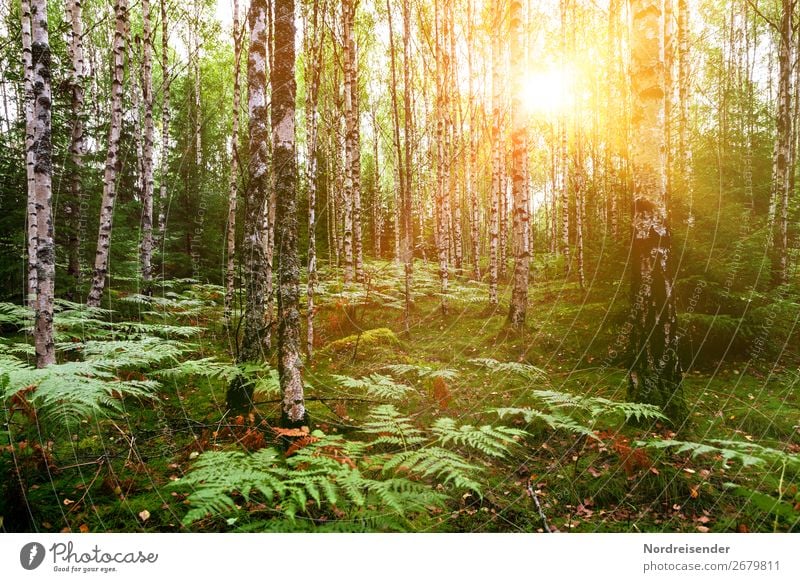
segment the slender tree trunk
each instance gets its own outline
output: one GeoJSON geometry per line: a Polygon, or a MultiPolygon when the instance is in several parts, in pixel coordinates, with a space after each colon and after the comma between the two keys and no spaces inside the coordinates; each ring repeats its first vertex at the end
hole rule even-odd
{"type": "Polygon", "coordinates": [[[501,123],[501,85],[503,81],[501,76],[502,60],[500,37],[501,24],[503,20],[501,7],[494,5],[494,24],[492,34],[492,170],[489,233],[489,300],[490,306],[494,307],[498,305],[498,274],[500,211],[502,192],[501,171],[501,152],[502,146],[501,123]]]}
{"type": "Polygon", "coordinates": [[[631,342],[633,361],[630,368],[628,394],[632,401],[659,405],[672,422],[679,426],[685,421],[687,414],[681,384],[682,374],[678,355],[678,334],[670,235],[665,204],[664,107],[665,86],[663,55],[664,43],[660,4],[651,0],[631,0],[631,63],[630,74],[633,97],[631,158],[634,184],[632,299],[633,305],[631,342]]]}
{"type": "Polygon", "coordinates": [[[70,80],[71,104],[71,127],[69,180],[70,184],[70,195],[65,205],[66,225],[68,233],[68,266],[67,271],[77,290],[81,282],[80,248],[81,242],[81,226],[83,219],[84,196],[82,186],[83,157],[85,152],[84,123],[84,90],[83,85],[85,73],[84,56],[82,37],[83,33],[82,7],[81,0],[68,0],[67,11],[71,26],[69,51],[72,63],[72,76],[70,80]]]}
{"type": "Polygon", "coordinates": [[[392,104],[393,138],[396,154],[396,164],[394,178],[395,185],[394,210],[393,214],[394,224],[394,235],[395,259],[397,263],[404,262],[403,239],[401,231],[401,223],[404,224],[401,217],[402,209],[403,193],[405,189],[405,173],[403,167],[403,154],[401,137],[399,108],[397,90],[396,54],[393,26],[393,21],[390,0],[386,0],[389,34],[391,81],[390,91],[392,104]]]}
{"type": "Polygon", "coordinates": [[[412,211],[412,170],[411,166],[412,160],[411,138],[412,134],[411,77],[411,55],[410,51],[411,29],[411,11],[410,0],[403,0],[403,26],[404,100],[404,139],[405,163],[403,167],[405,174],[404,187],[402,191],[402,202],[401,215],[404,225],[403,232],[404,236],[403,251],[404,256],[405,292],[405,330],[409,333],[413,269],[413,234],[412,211]]]}
{"type": "Polygon", "coordinates": [[[792,98],[791,75],[793,46],[793,14],[797,0],[782,0],[782,10],[779,34],[779,47],[778,62],[779,76],[777,112],[777,129],[774,150],[773,173],[773,184],[771,196],[772,238],[772,283],[776,286],[788,282],[788,213],[790,174],[793,170],[790,166],[792,131],[792,98]]]}
{"type": "Polygon", "coordinates": [[[348,136],[351,142],[350,176],[352,183],[352,215],[354,268],[356,281],[364,282],[362,223],[361,192],[361,160],[359,83],[358,44],[356,38],[355,17],[358,0],[351,0],[349,8],[348,20],[349,42],[349,55],[351,60],[349,84],[349,100],[350,98],[348,136]]]}
{"type": "Polygon", "coordinates": [[[142,238],[140,250],[142,279],[144,292],[149,295],[152,291],[153,214],[154,182],[154,163],[153,158],[154,134],[153,111],[152,71],[153,49],[153,38],[150,11],[150,0],[141,0],[144,42],[143,53],[142,88],[144,107],[144,131],[142,211],[141,223],[142,233],[142,238]]]}
{"type": "MultiPolygon", "coordinates": [[[[561,251],[563,255],[565,271],[568,275],[571,267],[570,246],[569,185],[569,161],[566,113],[562,113],[559,122],[559,136],[560,150],[559,154],[561,171],[560,182],[560,224],[561,251]]],[[[565,69],[565,64],[567,45],[567,4],[570,0],[560,0],[562,71],[565,69]]],[[[562,99],[566,98],[566,83],[562,79],[562,99]]]]}
{"type": "Polygon", "coordinates": [[[198,172],[202,172],[202,112],[200,63],[201,53],[200,30],[201,5],[200,0],[194,0],[193,8],[194,12],[192,26],[191,36],[194,40],[194,46],[192,51],[191,60],[193,62],[194,88],[193,94],[194,100],[194,122],[195,152],[195,162],[198,172]]]}
{"type": "Polygon", "coordinates": [[[101,205],[97,247],[94,266],[92,284],[87,301],[88,306],[100,307],[108,270],[113,214],[117,191],[117,175],[121,167],[119,152],[123,110],[122,100],[125,58],[125,42],[128,13],[127,0],[115,0],[114,8],[115,20],[115,29],[113,47],[113,69],[111,103],[111,120],[108,138],[108,147],[105,165],[103,195],[101,205]]]}
{"type": "Polygon", "coordinates": [[[528,191],[526,183],[525,168],[527,153],[526,123],[522,103],[522,81],[525,64],[524,59],[523,16],[521,0],[511,0],[510,7],[511,72],[513,81],[512,96],[512,166],[513,212],[515,261],[512,294],[508,319],[512,327],[522,329],[525,324],[528,300],[529,262],[531,250],[528,191]]]}
{"type": "MultiPolygon", "coordinates": [[[[263,226],[264,211],[269,189],[267,102],[267,0],[252,0],[249,13],[250,35],[247,69],[249,142],[248,189],[245,204],[245,220],[241,254],[243,277],[246,299],[243,317],[244,327],[239,357],[241,362],[259,362],[265,360],[270,347],[270,336],[266,313],[267,285],[266,275],[267,267],[264,239],[266,235],[263,226]]],[[[227,405],[231,411],[243,413],[252,409],[253,386],[235,380],[229,387],[227,395],[227,405]]]]}
{"type": "Polygon", "coordinates": [[[351,41],[354,32],[352,28],[354,24],[354,0],[342,0],[342,40],[344,103],[345,134],[344,139],[344,226],[343,247],[345,268],[344,273],[344,279],[346,283],[354,281],[354,208],[355,184],[357,178],[353,175],[356,143],[354,134],[355,120],[352,77],[353,78],[354,59],[353,52],[354,45],[351,41]]]}
{"type": "Polygon", "coordinates": [[[54,300],[55,260],[54,229],[52,211],[52,190],[51,185],[52,167],[51,118],[51,55],[49,42],[47,6],[46,0],[32,0],[30,21],[32,33],[31,53],[34,106],[33,104],[34,130],[33,139],[37,236],[36,259],[37,273],[34,330],[36,361],[38,369],[55,363],[55,348],[53,322],[54,300]]]}
{"type": "Polygon", "coordinates": [[[373,144],[374,170],[374,188],[373,211],[374,239],[374,251],[376,258],[380,259],[382,256],[382,242],[384,221],[380,167],[379,160],[379,137],[380,137],[376,111],[373,108],[372,116],[374,140],[373,144]]]}
{"type": "Polygon", "coordinates": [[[236,250],[236,219],[238,196],[239,170],[239,138],[240,98],[240,71],[242,34],[240,29],[239,16],[239,0],[234,0],[233,7],[234,71],[232,124],[228,214],[226,229],[226,239],[227,243],[226,254],[226,288],[224,314],[224,319],[227,326],[230,322],[234,298],[235,284],[236,250]]]}
{"type": "Polygon", "coordinates": [[[162,110],[160,166],[160,186],[158,222],[158,237],[161,245],[163,242],[166,224],[167,196],[167,184],[169,153],[170,95],[170,87],[171,83],[169,66],[168,23],[166,7],[166,0],[160,0],[161,26],[161,57],[162,79],[162,110]]]}
{"type": "Polygon", "coordinates": [[[278,366],[282,398],[281,411],[281,427],[299,427],[308,424],[308,416],[305,408],[300,349],[299,280],[297,202],[298,177],[295,156],[295,47],[294,0],[275,0],[275,33],[274,65],[272,71],[272,98],[273,168],[275,179],[277,205],[276,224],[276,241],[278,252],[278,366]]]}
{"type": "MultiPolygon", "coordinates": [[[[313,360],[314,348],[314,340],[315,286],[317,282],[316,227],[317,144],[318,124],[317,106],[324,46],[323,29],[319,21],[320,15],[318,0],[314,0],[312,10],[312,21],[304,36],[308,45],[306,56],[307,61],[306,78],[309,82],[306,98],[307,160],[308,218],[307,310],[306,319],[307,326],[306,343],[306,350],[309,362],[313,360]]],[[[323,2],[322,14],[327,3],[323,2]]]]}
{"type": "Polygon", "coordinates": [[[446,16],[442,18],[439,1],[437,0],[434,7],[435,11],[436,100],[436,114],[437,136],[436,142],[437,174],[437,186],[435,203],[437,240],[436,240],[439,269],[442,314],[447,315],[447,298],[449,282],[449,253],[450,235],[448,219],[450,215],[450,179],[449,170],[450,162],[448,104],[448,63],[449,57],[443,47],[443,43],[447,41],[447,31],[446,16]]]}
{"type": "Polygon", "coordinates": [[[694,222],[693,181],[692,152],[689,137],[690,82],[691,76],[689,64],[689,13],[688,0],[678,0],[677,8],[678,14],[677,36],[678,50],[678,81],[679,103],[678,140],[678,168],[680,188],[687,201],[688,208],[687,222],[690,227],[694,222]]]}
{"type": "MultiPolygon", "coordinates": [[[[468,84],[468,109],[469,125],[468,152],[466,164],[466,174],[467,196],[470,206],[470,237],[472,256],[472,276],[477,281],[481,280],[480,263],[480,224],[478,186],[478,118],[473,89],[473,50],[467,50],[468,84]]],[[[473,0],[468,0],[467,10],[468,14],[467,43],[470,47],[474,46],[474,5],[473,0]]]]}
{"type": "Polygon", "coordinates": [[[33,78],[34,72],[32,56],[31,0],[21,0],[21,11],[22,52],[24,75],[24,106],[26,126],[25,133],[25,145],[27,188],[27,230],[26,234],[28,262],[26,299],[29,305],[36,306],[37,284],[37,239],[38,233],[36,201],[36,190],[34,136],[36,125],[34,114],[35,100],[33,78]]]}

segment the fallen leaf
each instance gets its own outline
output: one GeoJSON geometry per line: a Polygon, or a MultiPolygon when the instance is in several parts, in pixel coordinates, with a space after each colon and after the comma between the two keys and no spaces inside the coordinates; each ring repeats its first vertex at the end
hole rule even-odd
{"type": "Polygon", "coordinates": [[[690,495],[692,499],[695,499],[699,497],[699,493],[697,488],[695,487],[690,487],[690,495]]]}
{"type": "Polygon", "coordinates": [[[702,533],[706,533],[710,531],[711,530],[707,527],[703,526],[697,526],[697,530],[702,533]]]}
{"type": "Polygon", "coordinates": [[[88,525],[84,523],[79,526],[79,531],[82,533],[88,533],[89,531],[89,527],[88,525]]]}
{"type": "Polygon", "coordinates": [[[701,516],[697,518],[696,517],[696,521],[700,523],[705,524],[709,522],[710,520],[710,518],[706,516],[701,516]]]}
{"type": "Polygon", "coordinates": [[[143,522],[146,522],[150,517],[150,513],[147,509],[143,510],[138,514],[140,518],[143,522]]]}

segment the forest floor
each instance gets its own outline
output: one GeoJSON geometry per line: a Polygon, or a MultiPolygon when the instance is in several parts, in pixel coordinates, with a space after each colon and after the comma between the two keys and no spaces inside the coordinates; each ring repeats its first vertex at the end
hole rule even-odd
{"type": "MultiPolygon", "coordinates": [[[[450,495],[445,505],[408,519],[403,529],[420,531],[599,532],[793,531],[800,527],[800,496],[797,491],[800,411],[796,362],[778,367],[735,361],[705,362],[702,368],[688,370],[683,384],[692,423],[678,434],[661,424],[626,423],[624,419],[592,420],[590,434],[577,434],[517,418],[510,424],[529,433],[504,459],[474,457],[483,470],[481,494],[466,489],[450,495]],[[707,448],[649,447],[642,442],[654,439],[701,443],[707,448]]],[[[407,333],[404,328],[401,276],[393,263],[368,263],[366,285],[344,286],[333,277],[319,288],[316,352],[304,371],[312,429],[353,438],[376,399],[341,388],[341,377],[358,378],[385,373],[388,366],[413,389],[395,406],[417,426],[427,426],[442,415],[475,425],[496,422],[495,408],[533,406],[536,390],[625,402],[627,379],[621,360],[624,309],[609,308],[609,297],[625,298],[627,284],[600,284],[585,292],[572,283],[542,281],[531,285],[527,327],[514,333],[506,326],[507,288],[496,310],[487,308],[487,284],[457,277],[452,281],[447,315],[442,313],[435,271],[416,265],[413,309],[407,333]],[[479,359],[524,365],[520,371],[483,365],[479,359]]],[[[190,500],[173,484],[188,473],[201,452],[212,450],[256,450],[277,442],[269,425],[278,412],[274,382],[256,389],[256,413],[247,419],[225,415],[226,378],[201,373],[161,379],[156,400],[124,399],[124,416],[84,420],[60,437],[19,425],[24,406],[5,406],[5,427],[12,427],[0,452],[0,470],[6,473],[5,503],[0,505],[0,526],[6,531],[231,531],[248,529],[251,503],[237,498],[238,518],[209,517],[183,526],[190,500]]],[[[230,361],[232,348],[222,321],[222,296],[219,287],[184,285],[152,306],[139,296],[117,292],[111,297],[115,320],[203,328],[192,340],[188,359],[230,361]]],[[[280,530],[317,530],[331,517],[280,522],[280,530]]],[[[147,369],[125,369],[126,378],[151,379],[147,369]]]]}

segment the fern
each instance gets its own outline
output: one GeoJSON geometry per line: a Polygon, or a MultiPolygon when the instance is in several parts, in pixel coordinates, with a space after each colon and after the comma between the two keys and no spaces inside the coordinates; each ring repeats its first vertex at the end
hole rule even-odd
{"type": "Polygon", "coordinates": [[[416,374],[419,379],[430,379],[439,378],[447,380],[455,379],[458,375],[458,371],[446,368],[438,369],[430,366],[407,364],[395,364],[384,366],[384,369],[398,375],[403,375],[416,374]]]}
{"type": "Polygon", "coordinates": [[[588,437],[596,440],[600,440],[595,434],[592,429],[579,423],[570,417],[557,411],[551,413],[547,413],[531,408],[501,408],[493,410],[501,419],[507,416],[522,415],[526,423],[531,423],[536,419],[544,421],[549,427],[555,430],[563,430],[588,437]]]}
{"type": "Polygon", "coordinates": [[[481,497],[482,491],[480,484],[471,478],[471,474],[480,473],[482,469],[470,463],[457,453],[441,447],[431,446],[397,453],[390,456],[383,468],[384,473],[395,471],[395,473],[407,473],[425,478],[433,478],[445,484],[449,483],[460,489],[472,490],[481,497]]]}
{"type": "Polygon", "coordinates": [[[535,390],[532,395],[554,408],[573,407],[587,411],[593,419],[606,415],[622,414],[627,421],[633,418],[637,420],[666,420],[666,418],[657,406],[639,403],[614,401],[601,397],[575,396],[569,393],[543,390],[535,390]]]}
{"type": "Polygon", "coordinates": [[[416,392],[413,388],[407,385],[395,382],[391,377],[378,374],[374,374],[358,379],[334,374],[333,378],[343,387],[366,392],[367,395],[374,398],[386,400],[403,400],[416,392]]]}
{"type": "Polygon", "coordinates": [[[0,396],[5,402],[18,394],[32,403],[42,420],[56,429],[72,426],[87,418],[94,416],[112,416],[124,413],[124,398],[129,397],[153,399],[158,386],[157,382],[144,380],[119,380],[112,371],[114,364],[107,362],[69,362],[52,365],[42,369],[36,369],[11,356],[0,357],[0,374],[7,378],[0,396]],[[24,396],[20,393],[33,389],[31,393],[24,396]]]}
{"type": "Polygon", "coordinates": [[[312,508],[343,507],[355,515],[373,505],[389,508],[398,514],[423,511],[432,505],[441,505],[444,498],[426,485],[401,478],[378,480],[365,477],[350,456],[357,459],[364,446],[345,442],[339,437],[329,437],[317,432],[319,441],[300,450],[297,455],[285,459],[274,449],[268,447],[250,455],[238,452],[208,452],[201,455],[188,474],[171,486],[181,488],[194,488],[188,499],[192,507],[183,520],[186,525],[206,517],[234,513],[239,509],[233,496],[241,496],[247,504],[256,494],[263,501],[274,506],[271,510],[293,522],[298,514],[309,514],[312,508]],[[339,450],[350,462],[344,462],[330,453],[330,449],[339,450]]]}
{"type": "Polygon", "coordinates": [[[494,372],[510,374],[515,374],[531,381],[538,380],[543,380],[547,378],[546,371],[532,365],[516,362],[500,362],[496,360],[488,358],[477,358],[475,359],[470,359],[469,362],[478,366],[487,368],[494,372]]]}
{"type": "Polygon", "coordinates": [[[406,447],[422,443],[427,440],[421,431],[415,427],[410,419],[400,414],[393,405],[382,405],[372,409],[366,421],[361,428],[363,432],[377,437],[370,442],[374,444],[386,444],[406,447]]]}
{"type": "Polygon", "coordinates": [[[4,325],[15,326],[19,328],[24,328],[30,326],[33,321],[33,313],[32,309],[10,303],[0,303],[0,325],[4,325]]]}
{"type": "Polygon", "coordinates": [[[437,437],[442,446],[452,443],[469,447],[491,457],[504,457],[509,453],[509,449],[520,439],[528,435],[525,431],[504,426],[494,427],[490,425],[486,425],[479,427],[468,425],[457,426],[455,420],[448,418],[440,418],[433,423],[431,430],[437,437]]]}
{"type": "Polygon", "coordinates": [[[658,449],[674,448],[676,453],[691,453],[692,457],[697,457],[703,455],[712,455],[719,456],[725,464],[731,461],[738,461],[743,467],[762,466],[775,462],[784,463],[789,467],[795,469],[800,469],[800,456],[791,454],[775,449],[748,442],[712,439],[707,442],[712,444],[670,440],[655,440],[638,442],[637,445],[658,449]]]}
{"type": "Polygon", "coordinates": [[[176,361],[180,355],[189,350],[189,346],[177,341],[151,337],[147,337],[136,340],[126,340],[104,341],[92,340],[81,343],[75,343],[58,346],[64,351],[80,351],[87,361],[96,361],[113,365],[119,368],[139,368],[157,365],[167,360],[176,361]]]}

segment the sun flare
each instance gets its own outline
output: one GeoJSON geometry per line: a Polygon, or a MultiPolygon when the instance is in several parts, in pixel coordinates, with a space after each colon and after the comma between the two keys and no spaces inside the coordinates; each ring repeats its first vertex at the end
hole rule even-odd
{"type": "Polygon", "coordinates": [[[521,90],[521,99],[523,107],[527,113],[534,115],[548,114],[558,112],[567,108],[570,102],[570,93],[569,88],[571,76],[565,71],[558,69],[552,69],[541,71],[530,71],[522,81],[521,90]]]}

